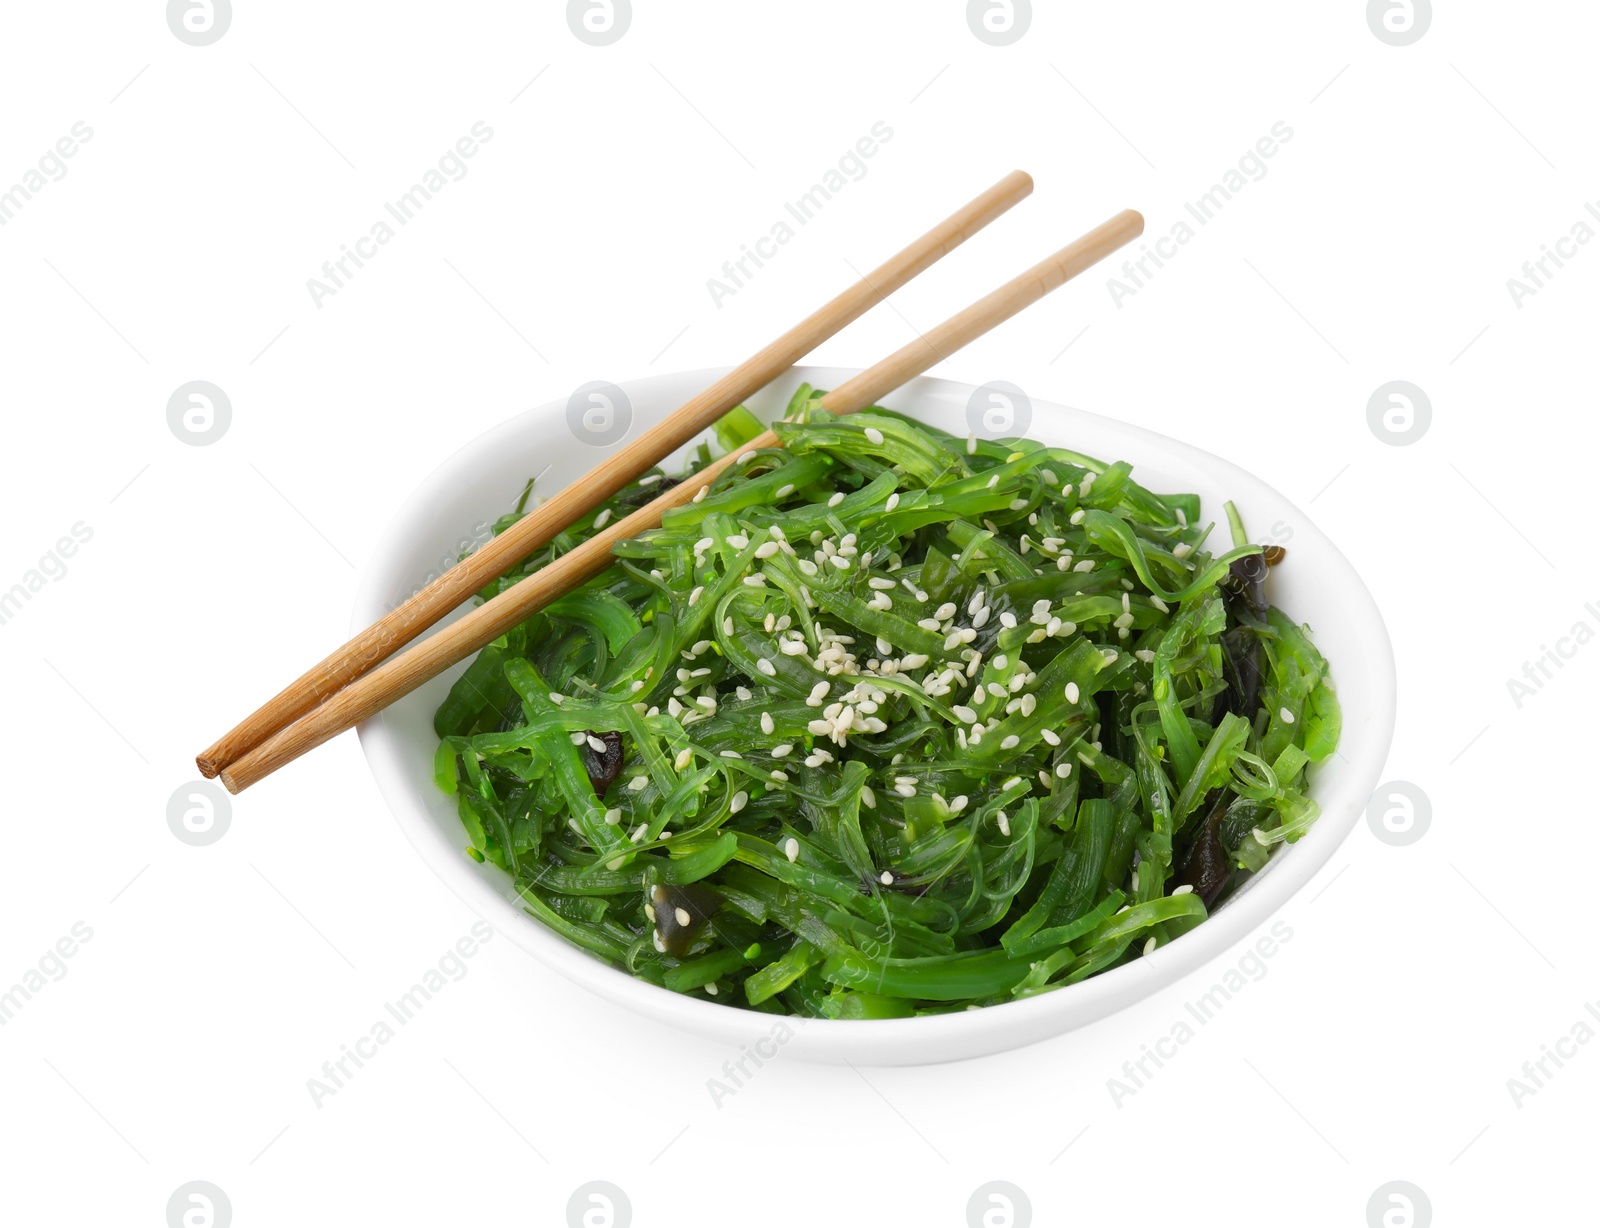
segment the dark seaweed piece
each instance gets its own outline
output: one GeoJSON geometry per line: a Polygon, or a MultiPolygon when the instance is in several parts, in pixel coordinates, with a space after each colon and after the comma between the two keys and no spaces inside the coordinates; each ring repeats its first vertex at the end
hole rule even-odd
{"type": "Polygon", "coordinates": [[[652,888],[650,896],[656,934],[665,953],[679,959],[685,957],[708,920],[715,914],[724,902],[721,894],[700,884],[675,885],[658,883],[652,888]]]}
{"type": "Polygon", "coordinates": [[[581,750],[585,769],[592,787],[597,797],[604,797],[606,791],[621,773],[624,761],[622,734],[614,731],[596,733],[589,730],[581,750]],[[597,739],[604,743],[604,751],[595,751],[588,739],[597,739]]]}
{"type": "Polygon", "coordinates": [[[1232,865],[1220,837],[1220,829],[1228,810],[1230,795],[1227,791],[1219,790],[1214,793],[1211,808],[1184,860],[1173,886],[1191,885],[1196,895],[1209,907],[1231,877],[1232,865]]]}
{"type": "Polygon", "coordinates": [[[1252,721],[1258,708],[1264,665],[1262,647],[1255,625],[1264,617],[1269,605],[1265,592],[1265,582],[1269,568],[1282,561],[1287,552],[1280,546],[1269,546],[1261,554],[1247,556],[1234,560],[1220,586],[1228,616],[1229,629],[1221,636],[1228,686],[1226,693],[1219,697],[1213,711],[1213,725],[1228,711],[1252,721]]]}
{"type": "Polygon", "coordinates": [[[1233,560],[1220,586],[1231,615],[1244,610],[1257,619],[1264,617],[1269,606],[1264,589],[1268,566],[1262,554],[1252,554],[1233,560]]]}
{"type": "Polygon", "coordinates": [[[1228,686],[1226,692],[1219,696],[1212,723],[1218,723],[1224,713],[1231,712],[1252,721],[1258,708],[1263,672],[1263,653],[1259,637],[1255,629],[1248,625],[1231,626],[1220,638],[1228,686]]]}

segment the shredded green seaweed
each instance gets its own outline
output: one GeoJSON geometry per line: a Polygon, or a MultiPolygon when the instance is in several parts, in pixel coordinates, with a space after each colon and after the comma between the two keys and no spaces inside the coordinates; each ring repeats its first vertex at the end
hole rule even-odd
{"type": "MultiPolygon", "coordinates": [[[[1131,468],[1026,440],[962,440],[881,408],[836,420],[803,385],[776,430],[785,448],[749,451],[697,501],[668,512],[660,529],[618,544],[611,569],[482,650],[436,713],[438,786],[456,797],[472,856],[510,872],[530,914],[596,956],[664,988],[759,1011],[844,1019],[889,1018],[989,1005],[1054,990],[1146,954],[1203,921],[1209,907],[1317,819],[1306,772],[1336,748],[1341,720],[1327,665],[1306,632],[1265,601],[1267,567],[1285,552],[1250,544],[1231,504],[1232,549],[1211,555],[1195,495],[1156,495],[1134,482],[1131,468]]],[[[658,469],[483,592],[492,597],[673,483],[658,469]]],[[[762,427],[742,408],[718,424],[718,443],[741,449],[762,427]]],[[[689,469],[711,461],[702,445],[689,469]]]]}

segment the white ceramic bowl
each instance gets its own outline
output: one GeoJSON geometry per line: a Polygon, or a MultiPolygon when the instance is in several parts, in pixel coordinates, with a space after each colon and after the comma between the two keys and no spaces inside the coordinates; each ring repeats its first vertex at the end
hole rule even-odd
{"type": "MultiPolygon", "coordinates": [[[[1330,661],[1345,715],[1339,754],[1318,769],[1312,789],[1324,812],[1309,834],[1279,854],[1203,924],[1146,958],[1046,995],[978,1010],[907,1020],[807,1022],[783,1042],[785,1053],[820,1061],[909,1065],[961,1059],[1037,1042],[1105,1017],[1171,984],[1253,934],[1323,866],[1362,814],[1386,761],[1394,725],[1395,679],[1391,645],[1379,611],[1355,570],[1305,515],[1264,482],[1227,462],[1171,439],[1079,410],[1035,402],[1029,436],[1111,461],[1128,460],[1142,484],[1161,492],[1196,492],[1226,543],[1222,501],[1233,498],[1256,537],[1288,546],[1288,562],[1273,572],[1272,599],[1296,620],[1311,624],[1319,647],[1330,661]]],[[[520,909],[504,871],[469,860],[454,802],[437,791],[431,778],[435,740],[430,721],[460,666],[360,727],[360,738],[379,786],[404,834],[445,883],[476,911],[553,970],[643,1017],[734,1046],[770,1036],[775,1018],[679,995],[630,977],[570,945],[520,909]]],[[[593,467],[602,454],[568,430],[565,400],[520,414],[476,439],[438,467],[402,508],[376,547],[359,592],[352,626],[362,629],[408,596],[514,503],[528,477],[550,465],[542,489],[557,489],[593,467]]],[[[965,436],[971,386],[920,378],[886,399],[886,405],[965,436]]],[[[700,371],[649,378],[622,385],[632,403],[635,432],[665,416],[724,372],[700,371]]],[[[822,388],[837,387],[855,371],[801,367],[752,400],[749,407],[765,419],[778,414],[802,378],[822,388]]]]}

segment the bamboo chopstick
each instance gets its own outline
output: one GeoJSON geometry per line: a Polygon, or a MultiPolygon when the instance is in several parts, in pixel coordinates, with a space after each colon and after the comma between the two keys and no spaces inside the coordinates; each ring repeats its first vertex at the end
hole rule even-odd
{"type": "MultiPolygon", "coordinates": [[[[232,794],[242,791],[287,763],[374,714],[484,646],[554,600],[610,567],[614,543],[658,526],[665,511],[688,503],[746,451],[780,445],[771,430],[688,478],[641,509],[601,530],[582,544],[401,655],[367,673],[221,771],[221,779],[232,794]]],[[[858,412],[1025,308],[1143,233],[1143,217],[1132,210],[1119,214],[827,395],[820,403],[836,415],[858,412]]]]}
{"type": "Polygon", "coordinates": [[[429,628],[491,581],[515,566],[660,461],[675,452],[822,343],[1026,198],[1034,188],[1030,175],[1015,170],[662,421],[502,533],[307,672],[196,758],[201,773],[209,779],[429,628]]]}

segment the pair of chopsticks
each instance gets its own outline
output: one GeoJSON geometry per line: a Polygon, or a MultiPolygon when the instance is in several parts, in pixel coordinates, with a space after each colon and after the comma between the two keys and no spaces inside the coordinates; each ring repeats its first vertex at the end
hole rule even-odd
{"type": "MultiPolygon", "coordinates": [[[[663,512],[690,502],[739,457],[752,450],[782,446],[770,430],[690,477],[404,653],[386,660],[465,601],[710,427],[717,419],[788,370],[798,360],[1028,196],[1034,187],[1027,173],[1010,174],[596,468],[530,513],[317,665],[201,754],[195,760],[205,778],[219,778],[235,794],[398,700],[612,565],[612,545],[660,525],[663,512]]],[[[1142,234],[1144,219],[1132,210],[1122,212],[823,397],[820,404],[838,416],[863,410],[1142,234]]]]}

